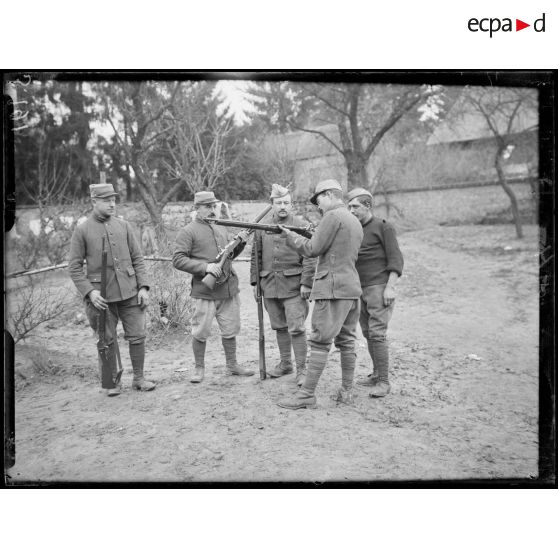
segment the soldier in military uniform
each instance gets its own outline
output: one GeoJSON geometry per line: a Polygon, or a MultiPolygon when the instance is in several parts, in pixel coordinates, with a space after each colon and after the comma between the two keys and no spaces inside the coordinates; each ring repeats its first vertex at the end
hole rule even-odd
{"type": "MultiPolygon", "coordinates": [[[[213,192],[203,191],[195,193],[194,204],[196,211],[195,219],[180,231],[176,239],[173,261],[174,268],[192,274],[192,283],[191,296],[194,301],[194,313],[192,319],[192,347],[195,363],[195,371],[190,381],[195,384],[203,381],[205,372],[205,363],[206,341],[210,335],[213,319],[216,318],[220,328],[226,363],[226,373],[235,376],[251,376],[255,372],[246,370],[238,364],[236,353],[236,337],[240,331],[240,308],[238,278],[229,259],[221,271],[217,263],[218,252],[225,247],[229,241],[229,236],[225,227],[210,224],[206,219],[216,217],[216,208],[218,201],[213,192]],[[207,273],[217,276],[217,283],[213,291],[201,281],[207,273]]],[[[242,230],[239,234],[243,240],[232,254],[232,258],[236,257],[244,250],[247,234],[242,230]]]]}
{"type": "MultiPolygon", "coordinates": [[[[116,372],[115,350],[117,322],[121,320],[129,347],[129,353],[133,370],[133,378],[132,387],[137,390],[152,391],[156,384],[144,378],[145,342],[146,333],[145,318],[145,310],[149,302],[149,287],[145,265],[138,240],[129,223],[115,216],[116,193],[112,184],[94,184],[89,187],[93,209],[92,216],[75,228],[71,241],[68,270],[71,278],[86,302],[86,311],[91,327],[96,331],[98,327],[99,310],[108,310],[107,314],[105,338],[116,372]],[[102,297],[100,291],[102,249],[102,240],[104,236],[107,249],[107,283],[106,298],[102,297]],[[86,259],[87,271],[82,268],[86,259]]],[[[109,396],[119,395],[122,385],[118,383],[115,387],[107,390],[109,396]]]]}
{"type": "MultiPolygon", "coordinates": [[[[291,347],[294,353],[296,368],[296,383],[302,385],[306,370],[307,346],[305,323],[308,313],[308,300],[312,285],[316,259],[302,256],[279,235],[257,231],[254,237],[251,264],[251,284],[256,285],[256,249],[259,255],[261,288],[264,304],[269,316],[271,327],[275,330],[280,357],[280,362],[267,374],[273,379],[294,372],[291,347]]],[[[293,208],[290,191],[281,185],[273,184],[270,198],[273,209],[272,223],[286,225],[303,227],[307,224],[301,219],[293,215],[293,208]]]]}
{"type": "Polygon", "coordinates": [[[357,380],[357,384],[371,387],[369,395],[373,397],[384,397],[391,391],[388,377],[389,361],[388,343],[386,338],[388,326],[394,310],[396,293],[395,286],[402,273],[404,261],[398,243],[394,227],[384,220],[373,216],[373,195],[363,188],[355,188],[349,192],[347,197],[349,210],[355,215],[362,225],[364,236],[356,265],[362,287],[360,323],[363,334],[367,341],[369,353],[373,363],[374,373],[362,380],[357,380]]]}
{"type": "Polygon", "coordinates": [[[278,405],[288,409],[316,408],[315,388],[326,365],[329,351],[332,343],[340,350],[342,385],[333,398],[338,402],[353,403],[353,383],[356,355],[355,350],[356,328],[359,315],[360,283],[356,263],[363,236],[362,226],[344,205],[342,188],[336,180],[329,179],[318,183],[310,202],[318,206],[323,216],[311,239],[307,239],[283,227],[282,234],[287,240],[287,244],[306,257],[319,257],[310,298],[314,301],[309,342],[311,350],[306,377],[301,388],[292,396],[279,401],[278,405]]]}

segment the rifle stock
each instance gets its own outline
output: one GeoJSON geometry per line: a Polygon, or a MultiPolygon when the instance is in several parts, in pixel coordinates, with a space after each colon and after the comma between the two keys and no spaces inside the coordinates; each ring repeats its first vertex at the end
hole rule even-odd
{"type": "MultiPolygon", "coordinates": [[[[237,234],[232,241],[227,244],[222,253],[219,259],[216,263],[218,264],[220,270],[222,271],[226,261],[232,254],[234,250],[242,241],[237,234]]],[[[207,273],[202,280],[202,283],[212,290],[214,289],[217,281],[217,277],[211,273],[207,273]]],[[[266,216],[273,207],[269,205],[257,215],[255,220],[258,222],[266,216]]],[[[217,224],[221,224],[222,221],[218,219],[212,219],[208,218],[206,221],[217,224]]],[[[234,221],[226,221],[226,223],[232,222],[233,223],[237,223],[234,221]]],[[[251,233],[252,231],[248,230],[247,232],[251,233]]]]}

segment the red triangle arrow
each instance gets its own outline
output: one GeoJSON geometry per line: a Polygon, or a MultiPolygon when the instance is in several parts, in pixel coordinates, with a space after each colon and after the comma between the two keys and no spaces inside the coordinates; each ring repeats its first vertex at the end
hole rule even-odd
{"type": "Polygon", "coordinates": [[[531,25],[522,21],[523,20],[516,19],[516,31],[519,31],[526,28],[530,26],[531,25]]]}

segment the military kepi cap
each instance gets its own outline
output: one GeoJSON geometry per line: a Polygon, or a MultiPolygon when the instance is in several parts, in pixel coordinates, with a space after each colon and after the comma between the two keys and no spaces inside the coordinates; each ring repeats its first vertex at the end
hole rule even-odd
{"type": "Polygon", "coordinates": [[[353,199],[360,196],[367,196],[373,199],[373,197],[372,193],[364,188],[360,187],[357,187],[348,192],[347,197],[347,201],[351,201],[353,199]]]}
{"type": "Polygon", "coordinates": [[[342,192],[342,188],[338,181],[333,179],[328,179],[317,183],[314,193],[310,199],[312,204],[317,205],[317,197],[322,193],[329,190],[337,190],[342,192]]]}
{"type": "Polygon", "coordinates": [[[119,196],[118,192],[115,191],[113,185],[108,183],[103,183],[101,184],[92,184],[89,186],[91,198],[104,198],[114,196],[119,196]]]}
{"type": "Polygon", "coordinates": [[[290,192],[289,188],[278,184],[273,183],[275,184],[272,184],[272,188],[271,192],[270,199],[280,198],[284,197],[289,194],[290,194],[290,192]]]}
{"type": "Polygon", "coordinates": [[[214,192],[208,191],[201,191],[195,193],[194,198],[194,205],[202,205],[216,203],[220,201],[215,197],[214,192]]]}

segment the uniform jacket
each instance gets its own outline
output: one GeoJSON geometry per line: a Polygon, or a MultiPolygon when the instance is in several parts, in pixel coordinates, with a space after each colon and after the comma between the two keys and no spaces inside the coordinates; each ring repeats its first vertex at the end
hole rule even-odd
{"type": "Polygon", "coordinates": [[[145,263],[141,251],[140,245],[129,223],[119,218],[111,217],[103,221],[93,213],[87,220],[76,227],[72,236],[70,249],[68,270],[71,278],[84,299],[94,289],[100,290],[102,254],[102,238],[105,237],[105,247],[107,251],[107,294],[106,299],[110,302],[125,300],[134,296],[141,287],[149,288],[145,263]],[[83,264],[85,258],[87,268],[84,272],[83,264]]]}
{"type": "MultiPolygon", "coordinates": [[[[300,284],[312,287],[313,279],[317,259],[304,257],[297,252],[294,248],[288,245],[286,239],[279,234],[256,231],[254,238],[251,263],[251,284],[256,285],[256,273],[255,250],[259,251],[261,287],[264,298],[289,298],[300,294],[300,284]]],[[[305,227],[306,223],[301,219],[290,214],[287,219],[281,223],[287,225],[305,227]]],[[[275,215],[271,221],[274,225],[279,222],[275,215]]]]}
{"type": "MultiPolygon", "coordinates": [[[[192,284],[191,297],[214,300],[230,298],[239,292],[238,283],[238,278],[232,264],[227,263],[224,268],[226,272],[230,272],[229,278],[221,284],[217,284],[214,290],[209,289],[200,281],[206,276],[207,263],[216,263],[218,252],[228,244],[230,235],[225,227],[213,225],[197,218],[179,232],[176,239],[173,260],[173,264],[176,269],[192,274],[192,284]]],[[[245,243],[241,243],[233,254],[233,258],[239,255],[245,247],[245,243]]]]}
{"type": "Polygon", "coordinates": [[[356,217],[352,215],[341,200],[326,211],[311,239],[307,239],[290,231],[287,236],[287,242],[301,254],[307,257],[319,256],[311,294],[312,300],[323,299],[355,299],[360,297],[361,293],[360,281],[356,268],[356,263],[363,236],[362,226],[356,217]]]}

